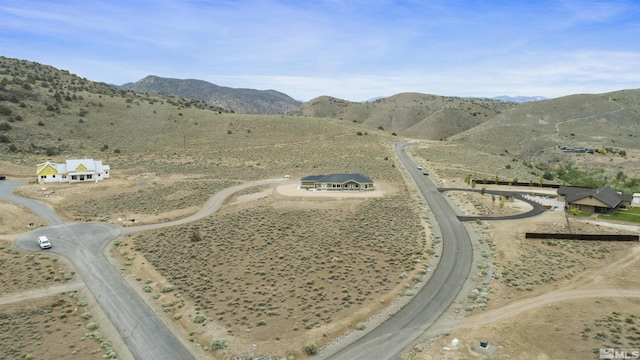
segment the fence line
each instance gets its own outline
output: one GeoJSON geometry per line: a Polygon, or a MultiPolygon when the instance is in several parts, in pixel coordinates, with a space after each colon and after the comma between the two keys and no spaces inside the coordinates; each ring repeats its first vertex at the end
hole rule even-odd
{"type": "Polygon", "coordinates": [[[562,234],[556,233],[531,233],[527,232],[525,235],[525,239],[546,239],[569,240],[576,240],[599,241],[640,241],[640,236],[636,235],[624,235],[602,234],[582,234],[566,233],[562,234]]]}

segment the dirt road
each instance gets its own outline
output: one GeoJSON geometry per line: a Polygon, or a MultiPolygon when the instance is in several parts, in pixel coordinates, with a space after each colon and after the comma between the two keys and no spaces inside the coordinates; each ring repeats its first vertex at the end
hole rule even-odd
{"type": "Polygon", "coordinates": [[[540,307],[559,302],[578,299],[589,298],[624,297],[640,297],[640,290],[610,289],[575,289],[577,290],[555,291],[539,296],[518,301],[503,307],[466,318],[463,323],[460,324],[460,328],[477,328],[486,326],[491,323],[498,322],[515,316],[521,313],[540,307]]]}

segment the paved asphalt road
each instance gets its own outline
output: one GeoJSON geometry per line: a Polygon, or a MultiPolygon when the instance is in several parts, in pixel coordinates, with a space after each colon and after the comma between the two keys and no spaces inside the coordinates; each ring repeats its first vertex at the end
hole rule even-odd
{"type": "Polygon", "coordinates": [[[467,232],[447,201],[428,177],[418,170],[405,151],[406,144],[394,144],[394,149],[401,162],[413,178],[418,190],[422,193],[435,217],[441,233],[443,242],[443,251],[439,264],[428,281],[407,305],[379,326],[347,346],[330,354],[324,354],[323,358],[334,360],[372,360],[401,359],[400,354],[404,351],[430,327],[448,308],[462,288],[469,274],[472,261],[472,246],[467,232]]]}
{"type": "Polygon", "coordinates": [[[47,204],[30,199],[17,196],[12,193],[17,187],[23,184],[22,182],[12,181],[0,181],[0,198],[4,198],[10,201],[28,208],[36,215],[45,221],[49,225],[62,225],[64,223],[47,204]]]}
{"type": "MultiPolygon", "coordinates": [[[[70,260],[117,330],[136,359],[193,359],[194,357],[166,327],[154,313],[116,271],[103,254],[105,246],[116,237],[142,231],[192,222],[210,215],[219,209],[227,198],[234,193],[250,187],[285,181],[279,180],[265,180],[244,184],[223,190],[211,197],[199,212],[186,218],[166,223],[121,228],[99,223],[66,223],[56,215],[52,208],[40,202],[16,196],[11,193],[22,183],[10,181],[0,181],[0,197],[27,207],[49,225],[23,235],[16,241],[16,245],[27,250],[40,251],[36,240],[39,235],[46,235],[52,242],[53,248],[48,250],[65,256],[70,260]]],[[[468,235],[460,220],[473,220],[457,216],[447,201],[429,178],[418,170],[405,151],[406,144],[394,144],[395,152],[412,177],[417,188],[422,194],[434,215],[443,240],[443,252],[439,263],[429,280],[407,305],[386,321],[357,340],[338,349],[318,355],[319,359],[341,360],[400,359],[400,353],[404,351],[430,327],[448,308],[460,291],[469,274],[472,260],[472,246],[468,235]]],[[[542,206],[535,206],[529,216],[539,213],[542,206]]]]}
{"type": "Polygon", "coordinates": [[[174,360],[193,359],[194,357],[160,320],[156,315],[118,273],[104,255],[104,248],[108,243],[122,234],[126,234],[185,223],[209,216],[219,209],[228,196],[238,191],[254,186],[282,182],[282,180],[264,180],[249,183],[226,189],[216,194],[208,200],[199,212],[187,218],[168,223],[122,228],[100,223],[75,223],[65,224],[49,206],[40,202],[15,196],[11,192],[23,183],[10,181],[0,181],[0,198],[5,198],[29,208],[37,215],[44,219],[49,225],[20,236],[16,242],[17,246],[26,250],[41,251],[36,240],[40,235],[46,235],[52,243],[52,248],[44,251],[57,253],[69,259],[125,342],[136,360],[148,360],[169,359],[174,360]]]}
{"type": "MultiPolygon", "coordinates": [[[[121,228],[105,224],[87,223],[65,224],[50,207],[37,201],[17,197],[10,192],[21,183],[6,181],[0,184],[0,196],[30,208],[37,215],[44,219],[50,226],[38,229],[22,236],[16,241],[17,247],[40,252],[36,240],[39,235],[47,235],[54,245],[51,251],[68,257],[122,337],[136,359],[192,359],[193,355],[187,351],[137,294],[133,291],[112,266],[103,254],[105,246],[119,235],[191,222],[208,216],[218,210],[229,195],[249,187],[271,183],[282,180],[266,180],[246,184],[223,190],[211,198],[199,212],[189,217],[168,223],[121,228]]],[[[354,342],[331,353],[323,354],[319,357],[334,360],[396,359],[444,313],[457,296],[468,277],[472,261],[472,246],[467,232],[447,201],[428,177],[418,170],[405,151],[406,144],[393,144],[397,156],[413,178],[417,188],[423,195],[435,217],[443,240],[443,251],[439,264],[428,281],[409,303],[389,319],[354,342]]]]}
{"type": "MultiPolygon", "coordinates": [[[[532,209],[527,212],[503,216],[458,216],[459,221],[493,220],[509,220],[520,219],[540,215],[546,211],[545,207],[539,203],[531,200],[522,195],[536,193],[533,191],[521,192],[494,190],[484,190],[485,193],[490,194],[506,196],[513,196],[517,199],[526,202],[532,206],[532,209]]],[[[482,190],[457,188],[440,188],[439,191],[444,192],[449,191],[482,192],[482,190]]]]}

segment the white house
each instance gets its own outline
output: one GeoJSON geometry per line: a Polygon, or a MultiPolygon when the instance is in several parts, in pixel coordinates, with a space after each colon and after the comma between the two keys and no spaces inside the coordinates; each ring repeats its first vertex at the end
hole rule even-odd
{"type": "Polygon", "coordinates": [[[65,163],[55,163],[48,161],[37,165],[37,177],[39,183],[47,183],[70,182],[68,183],[99,181],[110,177],[110,167],[97,160],[89,159],[75,159],[71,160],[66,160],[65,163]]]}

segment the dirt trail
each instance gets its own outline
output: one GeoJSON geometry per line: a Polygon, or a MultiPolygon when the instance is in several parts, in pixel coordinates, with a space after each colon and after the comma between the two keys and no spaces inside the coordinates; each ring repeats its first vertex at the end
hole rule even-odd
{"type": "Polygon", "coordinates": [[[85,287],[84,281],[74,281],[63,284],[44,288],[39,288],[16,293],[12,293],[0,296],[0,305],[3,305],[17,302],[54,295],[59,293],[79,290],[85,287]]]}
{"type": "Polygon", "coordinates": [[[459,326],[461,328],[479,328],[495,322],[501,321],[533,309],[554,303],[569,300],[588,298],[623,297],[640,297],[640,290],[612,289],[582,289],[578,290],[569,290],[552,292],[539,296],[518,301],[503,307],[466,318],[459,326]]]}

